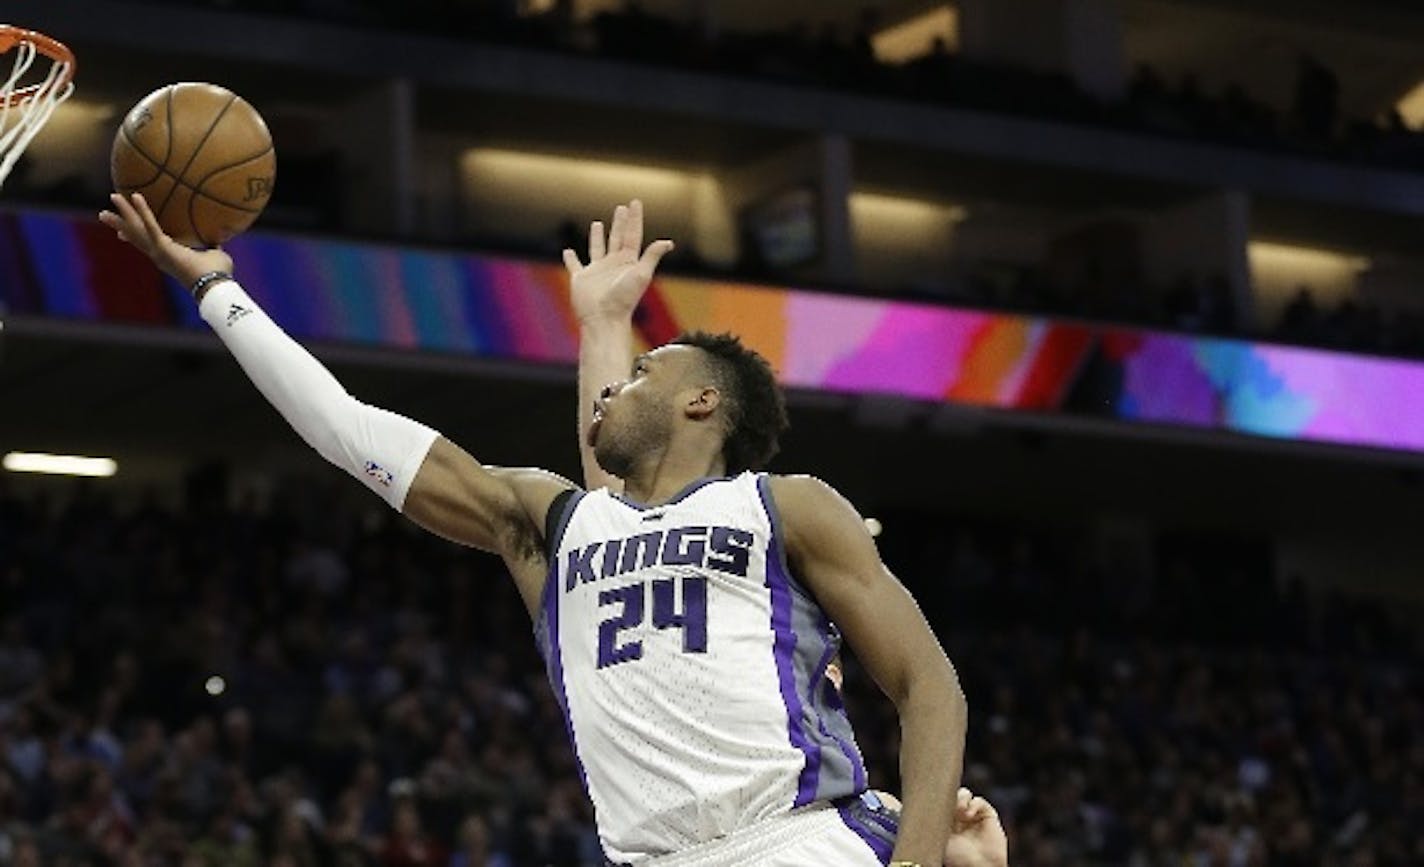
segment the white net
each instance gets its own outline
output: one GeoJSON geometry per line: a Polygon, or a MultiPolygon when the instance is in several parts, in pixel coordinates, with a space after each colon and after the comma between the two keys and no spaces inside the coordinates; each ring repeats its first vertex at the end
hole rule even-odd
{"type": "Polygon", "coordinates": [[[14,48],[15,58],[10,74],[0,85],[0,187],[4,183],[18,159],[53,113],[57,106],[72,94],[74,86],[69,74],[71,64],[50,58],[38,51],[34,43],[22,39],[14,48]],[[21,85],[28,78],[35,78],[41,72],[44,76],[35,84],[21,85]],[[35,75],[29,74],[37,62],[42,65],[35,75]],[[43,66],[47,61],[49,70],[43,72],[43,66]]]}

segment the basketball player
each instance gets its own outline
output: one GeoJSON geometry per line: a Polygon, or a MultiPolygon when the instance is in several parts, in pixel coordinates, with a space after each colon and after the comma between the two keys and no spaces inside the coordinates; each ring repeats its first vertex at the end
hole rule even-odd
{"type": "MultiPolygon", "coordinates": [[[[219,250],[191,251],[165,235],[141,196],[115,196],[100,220],[194,292],[202,313],[258,388],[307,443],[421,526],[448,539],[502,556],[533,619],[610,861],[623,864],[789,867],[943,864],[962,759],[966,706],[955,672],[912,598],[882,565],[859,516],[834,490],[813,478],[754,474],[774,452],[785,415],[780,393],[765,362],[729,336],[688,335],[641,357],[631,377],[602,395],[587,436],[600,467],[625,481],[623,491],[584,491],[549,471],[485,466],[427,426],[352,398],[320,363],[272,322],[232,277],[232,259],[219,250]],[[840,639],[834,623],[897,707],[901,720],[904,809],[899,823],[862,799],[866,775],[847,722],[827,706],[819,683],[840,639]]],[[[610,252],[626,258],[621,239],[610,252]]]]}
{"type": "MultiPolygon", "coordinates": [[[[584,432],[592,419],[588,409],[595,406],[604,383],[619,380],[633,359],[633,313],[651,283],[657,263],[673,248],[669,241],[655,241],[641,257],[644,222],[643,204],[637,199],[615,210],[610,243],[606,242],[603,223],[594,222],[589,229],[589,264],[582,263],[573,249],[566,249],[562,255],[571,279],[571,299],[580,320],[579,392],[580,417],[579,444],[585,483],[590,491],[603,487],[620,492],[624,483],[600,466],[584,432]]],[[[954,821],[943,862],[952,867],[1007,867],[1007,837],[992,805],[966,788],[959,788],[954,821]]],[[[886,809],[897,817],[902,807],[898,797],[871,789],[862,796],[873,809],[886,809]]],[[[842,669],[838,654],[825,665],[825,679],[839,695],[842,689],[842,669]]]]}

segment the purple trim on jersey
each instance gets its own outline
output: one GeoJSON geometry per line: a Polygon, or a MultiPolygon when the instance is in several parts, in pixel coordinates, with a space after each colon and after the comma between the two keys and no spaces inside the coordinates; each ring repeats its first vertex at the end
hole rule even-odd
{"type": "MultiPolygon", "coordinates": [[[[549,560],[549,571],[541,593],[540,610],[545,611],[550,598],[558,595],[554,587],[557,582],[560,548],[567,528],[577,507],[588,492],[572,487],[564,492],[570,495],[564,504],[563,509],[552,528],[547,528],[548,535],[544,541],[544,551],[549,560]]],[[[547,653],[536,622],[536,638],[540,643],[540,651],[545,654],[547,664],[547,653]]],[[[557,498],[550,508],[557,504],[557,498]]]]}
{"type": "MultiPolygon", "coordinates": [[[[559,637],[559,602],[562,594],[546,591],[542,615],[545,639],[546,665],[552,688],[563,714],[568,738],[577,766],[580,780],[586,795],[590,794],[585,768],[580,758],[565,686],[559,637]]],[[[557,566],[551,569],[550,585],[556,581],[557,566]]]]}
{"type": "MultiPolygon", "coordinates": [[[[817,724],[822,735],[828,740],[833,740],[840,748],[851,767],[853,789],[857,792],[864,791],[867,786],[866,771],[858,749],[837,734],[831,732],[826,725],[826,714],[822,714],[813,694],[807,696],[807,701],[816,712],[817,724]]],[[[825,644],[825,649],[813,674],[813,682],[807,685],[812,692],[820,691],[824,696],[827,689],[834,695],[837,691],[827,678],[826,673],[830,662],[839,648],[839,643],[832,634],[832,625],[822,612],[821,636],[825,644]]],[[[831,703],[823,699],[826,705],[831,703]]]]}
{"type": "Polygon", "coordinates": [[[563,714],[567,734],[585,793],[590,795],[585,768],[579,756],[564,680],[559,635],[559,605],[561,596],[556,587],[558,579],[558,556],[563,536],[577,506],[585,495],[582,490],[570,497],[551,537],[546,541],[548,549],[553,552],[540,606],[540,613],[535,625],[536,640],[545,659],[546,669],[554,694],[563,714]]]}
{"type": "Polygon", "coordinates": [[[864,792],[867,781],[865,766],[855,743],[853,728],[835,691],[825,676],[827,666],[840,647],[840,638],[834,626],[809,592],[791,574],[783,541],[785,537],[767,476],[757,478],[759,495],[772,527],[772,537],[767,550],[767,577],[771,593],[779,677],[788,714],[793,743],[815,762],[804,765],[800,784],[816,786],[812,794],[799,790],[797,805],[817,800],[834,800],[864,792]],[[795,692],[795,702],[786,697],[787,689],[795,692]],[[787,624],[785,631],[777,630],[779,619],[787,624]]]}
{"type": "Polygon", "coordinates": [[[816,671],[818,679],[811,689],[820,691],[827,709],[826,713],[822,713],[813,696],[808,699],[817,713],[818,728],[825,737],[835,741],[850,764],[854,791],[861,792],[867,790],[867,775],[862,756],[853,741],[854,736],[839,693],[825,675],[830,661],[839,648],[839,640],[833,634],[833,625],[822,611],[821,616],[821,633],[826,644],[826,650],[816,671]],[[837,716],[851,736],[850,741],[827,729],[826,718],[832,715],[837,716]]]}
{"type": "Polygon", "coordinates": [[[850,739],[832,733],[851,764],[854,786],[857,791],[865,791],[868,787],[867,774],[863,759],[854,740],[854,733],[849,720],[841,693],[828,679],[820,688],[823,702],[826,708],[825,716],[830,718],[839,728],[843,728],[850,739]]]}
{"type": "Polygon", "coordinates": [[[640,503],[627,497],[623,493],[610,492],[616,501],[640,511],[654,510],[673,505],[680,502],[703,487],[712,483],[732,480],[726,477],[706,477],[691,482],[670,499],[662,503],[651,505],[640,503]]]}
{"type": "Polygon", "coordinates": [[[765,476],[757,480],[758,491],[772,527],[766,560],[766,583],[770,591],[772,606],[771,623],[774,635],[774,654],[781,694],[787,713],[789,743],[803,753],[805,759],[799,779],[795,808],[816,801],[821,760],[821,746],[807,736],[802,727],[806,715],[796,683],[794,665],[797,637],[792,625],[792,596],[791,577],[785,566],[785,556],[781,548],[778,524],[765,476]]]}
{"type": "Polygon", "coordinates": [[[882,864],[889,864],[893,852],[895,839],[898,834],[898,822],[886,811],[884,816],[870,814],[871,807],[866,801],[867,792],[865,796],[842,799],[835,802],[839,814],[845,826],[862,839],[882,864]]]}
{"type": "MultiPolygon", "coordinates": [[[[560,547],[567,527],[586,492],[579,489],[569,498],[555,528],[546,542],[546,547],[551,553],[550,566],[535,627],[536,640],[545,659],[546,669],[554,694],[562,713],[571,750],[575,759],[580,781],[586,796],[592,799],[585,768],[578,751],[565,685],[559,636],[559,606],[562,595],[557,590],[560,547]]],[[[611,867],[632,867],[621,862],[613,862],[604,852],[605,864],[611,867]]]]}

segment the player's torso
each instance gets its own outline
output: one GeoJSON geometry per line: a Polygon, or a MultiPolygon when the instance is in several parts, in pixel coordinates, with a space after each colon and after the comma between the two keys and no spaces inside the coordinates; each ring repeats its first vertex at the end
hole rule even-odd
{"type": "Polygon", "coordinates": [[[553,685],[565,710],[607,852],[616,861],[637,861],[713,839],[812,801],[849,794],[864,787],[864,773],[837,696],[822,682],[839,638],[811,598],[787,573],[765,479],[745,473],[737,478],[700,482],[666,505],[645,508],[601,491],[584,494],[566,512],[539,622],[553,685]]]}

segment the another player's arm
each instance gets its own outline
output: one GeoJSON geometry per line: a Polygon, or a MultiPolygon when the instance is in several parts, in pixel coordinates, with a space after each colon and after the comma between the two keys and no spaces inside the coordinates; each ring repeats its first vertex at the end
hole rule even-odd
{"type": "Polygon", "coordinates": [[[845,636],[852,649],[885,694],[895,703],[901,722],[901,773],[904,808],[893,858],[929,866],[943,863],[962,766],[968,707],[954,669],[914,599],[884,565],[861,517],[845,499],[823,482],[809,477],[774,477],[770,483],[784,531],[790,565],[845,636]]]}
{"type": "Polygon", "coordinates": [[[163,270],[188,286],[211,274],[221,274],[202,289],[199,309],[261,392],[310,446],[332,463],[341,467],[414,521],[446,538],[502,555],[511,568],[527,605],[533,610],[542,591],[544,564],[542,519],[556,496],[573,485],[545,471],[488,469],[427,426],[353,398],[318,360],[276,325],[231,277],[232,259],[219,250],[197,251],[181,246],[165,235],[142,197],[113,196],[116,212],[104,212],[100,220],[150,257],[163,270]]]}
{"type": "Polygon", "coordinates": [[[985,798],[974,795],[968,788],[959,788],[955,815],[955,826],[945,853],[945,867],[1008,867],[1008,840],[997,811],[985,798]]]}
{"type": "Polygon", "coordinates": [[[572,303],[580,324],[580,344],[578,374],[578,440],[585,486],[591,491],[603,486],[621,492],[623,481],[600,468],[588,439],[595,402],[608,384],[627,379],[634,355],[633,314],[663,256],[674,247],[671,241],[659,239],[643,250],[644,216],[642,203],[635,199],[629,205],[617,207],[606,239],[602,222],[594,222],[590,227],[588,263],[583,264],[573,249],[564,250],[564,262],[570,274],[572,303]]]}
{"type": "MultiPolygon", "coordinates": [[[[1007,836],[996,809],[984,797],[975,795],[968,788],[962,787],[958,791],[953,827],[944,856],[945,867],[1008,867],[1008,845],[1007,836]]],[[[878,791],[876,796],[898,816],[902,810],[902,804],[895,795],[878,791]]]]}

